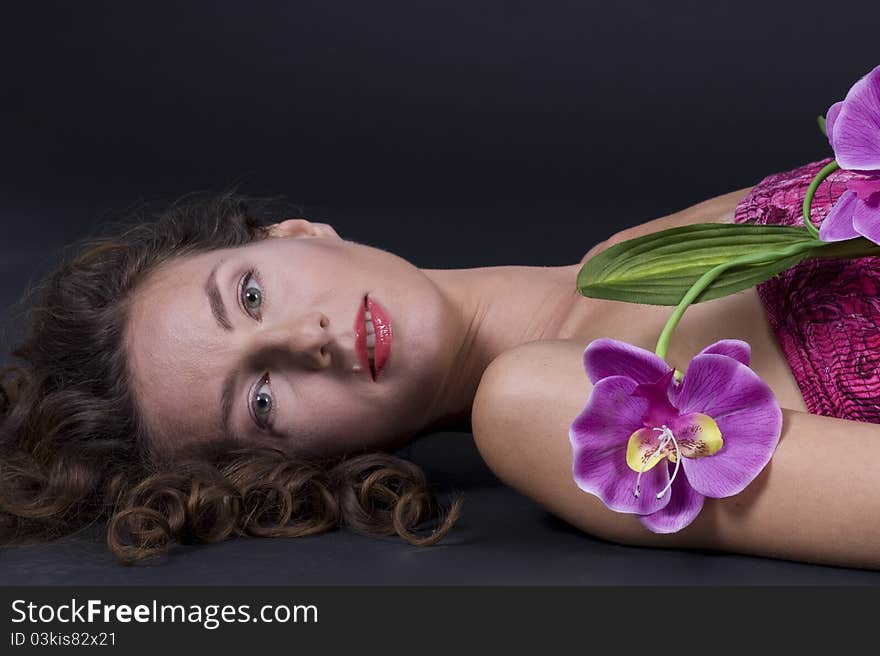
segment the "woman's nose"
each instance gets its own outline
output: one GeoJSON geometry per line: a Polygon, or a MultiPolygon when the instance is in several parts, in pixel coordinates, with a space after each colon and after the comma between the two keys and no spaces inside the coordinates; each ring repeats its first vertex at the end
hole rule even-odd
{"type": "Polygon", "coordinates": [[[301,316],[288,323],[274,325],[261,332],[265,348],[290,353],[307,366],[318,369],[328,366],[331,362],[330,343],[332,339],[332,335],[328,329],[330,323],[328,317],[322,313],[316,311],[301,316]]]}

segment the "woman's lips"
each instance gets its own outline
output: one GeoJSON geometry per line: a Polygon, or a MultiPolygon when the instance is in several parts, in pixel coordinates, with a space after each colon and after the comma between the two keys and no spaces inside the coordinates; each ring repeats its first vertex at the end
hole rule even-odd
{"type": "Polygon", "coordinates": [[[378,378],[389,359],[391,351],[392,337],[392,330],[390,321],[387,312],[383,306],[368,295],[367,302],[375,332],[375,343],[374,358],[376,371],[374,375],[378,378]]]}
{"type": "Polygon", "coordinates": [[[372,374],[369,362],[368,353],[366,343],[365,310],[367,306],[367,297],[365,296],[362,303],[358,307],[353,325],[353,330],[355,337],[354,344],[357,358],[361,366],[364,371],[370,372],[371,378],[375,379],[372,374]]]}

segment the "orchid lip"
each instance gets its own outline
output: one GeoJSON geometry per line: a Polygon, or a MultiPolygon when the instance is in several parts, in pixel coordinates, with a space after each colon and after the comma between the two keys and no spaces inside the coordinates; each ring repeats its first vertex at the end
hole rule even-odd
{"type": "Polygon", "coordinates": [[[659,445],[644,461],[638,473],[634,494],[637,499],[640,495],[640,482],[646,466],[657,454],[661,453],[668,444],[670,440],[675,448],[676,457],[674,473],[667,484],[661,492],[657,493],[656,498],[661,499],[670,488],[678,473],[681,462],[681,454],[677,440],[671,430],[664,424],[662,428],[654,427],[653,430],[660,431],[663,435],[659,445]]]}

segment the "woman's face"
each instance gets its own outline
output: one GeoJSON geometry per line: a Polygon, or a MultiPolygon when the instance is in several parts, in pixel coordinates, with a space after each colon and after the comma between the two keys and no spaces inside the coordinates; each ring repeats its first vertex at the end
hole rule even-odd
{"type": "Polygon", "coordinates": [[[383,250],[341,239],[329,226],[296,219],[274,225],[269,237],[245,246],[179,257],[156,269],[134,293],[126,341],[134,380],[134,391],[162,447],[231,434],[255,445],[274,445],[291,452],[329,453],[396,446],[423,428],[456,352],[453,317],[455,310],[431,280],[407,261],[383,250]],[[392,336],[389,358],[375,382],[369,370],[360,367],[355,348],[355,321],[363,328],[366,295],[385,309],[392,336]],[[224,388],[228,398],[228,432],[223,426],[224,388]]]}

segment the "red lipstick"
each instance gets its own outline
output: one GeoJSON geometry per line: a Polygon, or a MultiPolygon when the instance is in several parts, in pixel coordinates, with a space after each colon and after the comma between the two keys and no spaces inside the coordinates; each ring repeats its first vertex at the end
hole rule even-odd
{"type": "Polygon", "coordinates": [[[375,378],[378,378],[388,361],[391,353],[392,335],[392,329],[388,314],[383,306],[368,295],[367,302],[374,328],[375,340],[375,378]]]}
{"type": "Polygon", "coordinates": [[[365,296],[362,302],[358,307],[353,325],[353,330],[355,337],[354,343],[356,355],[359,363],[364,371],[370,372],[372,380],[376,379],[370,367],[366,342],[365,311],[367,308],[367,297],[365,296]]]}

